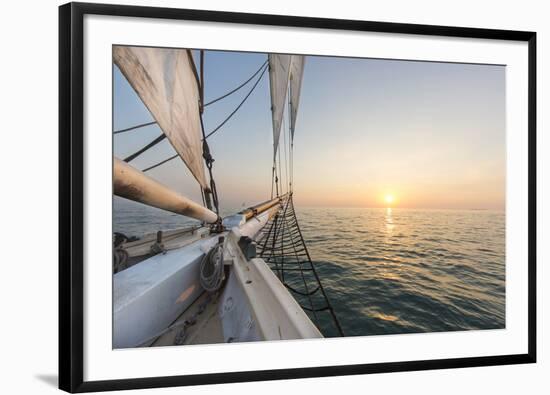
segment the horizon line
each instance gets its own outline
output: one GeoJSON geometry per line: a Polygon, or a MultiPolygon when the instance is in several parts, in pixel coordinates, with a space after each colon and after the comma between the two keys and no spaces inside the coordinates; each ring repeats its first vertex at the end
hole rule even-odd
{"type": "Polygon", "coordinates": [[[307,208],[332,208],[355,209],[397,209],[420,210],[457,210],[480,211],[504,211],[507,209],[505,207],[501,208],[492,208],[460,207],[418,207],[396,206],[354,206],[332,205],[309,205],[295,204],[296,207],[307,208]]]}

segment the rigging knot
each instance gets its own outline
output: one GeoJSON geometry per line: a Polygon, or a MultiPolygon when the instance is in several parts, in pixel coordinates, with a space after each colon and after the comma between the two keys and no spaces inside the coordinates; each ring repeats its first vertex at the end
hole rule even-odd
{"type": "Polygon", "coordinates": [[[207,165],[207,166],[211,167],[213,162],[215,161],[212,156],[210,152],[208,144],[205,139],[204,141],[203,139],[203,157],[207,165]]]}
{"type": "Polygon", "coordinates": [[[222,218],[218,216],[218,218],[215,223],[212,224],[210,228],[210,232],[216,234],[224,232],[226,229],[222,222],[222,218]]]}

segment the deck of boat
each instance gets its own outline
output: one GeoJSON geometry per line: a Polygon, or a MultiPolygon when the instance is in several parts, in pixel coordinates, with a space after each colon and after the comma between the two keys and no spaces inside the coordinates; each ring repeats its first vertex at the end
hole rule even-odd
{"type": "Polygon", "coordinates": [[[224,343],[223,331],[220,317],[218,313],[218,294],[211,295],[204,291],[191,306],[178,317],[167,332],[157,338],[150,347],[163,346],[197,344],[207,344],[224,343]],[[191,325],[184,325],[184,321],[191,322],[195,322],[191,325]]]}
{"type": "MultiPolygon", "coordinates": [[[[138,264],[116,273],[114,277],[115,321],[114,343],[117,348],[201,344],[217,344],[227,342],[245,342],[267,340],[285,340],[323,337],[318,329],[262,258],[255,257],[255,243],[253,239],[279,209],[278,205],[221,234],[202,233],[200,229],[182,234],[168,234],[155,244],[164,244],[164,251],[148,257],[138,264]],[[225,279],[217,292],[210,294],[200,285],[200,271],[206,251],[214,251],[213,248],[221,248],[225,279]]],[[[136,243],[126,252],[129,256],[142,254],[153,250],[150,238],[149,243],[136,243]]]]}

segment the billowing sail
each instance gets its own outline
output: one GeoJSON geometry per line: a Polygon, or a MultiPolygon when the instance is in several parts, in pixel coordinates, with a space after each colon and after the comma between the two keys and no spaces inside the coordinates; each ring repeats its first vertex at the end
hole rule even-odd
{"type": "Polygon", "coordinates": [[[199,93],[198,84],[192,64],[193,60],[190,53],[186,50],[155,48],[115,46],[113,52],[114,61],[148,109],[177,152],[204,190],[208,188],[202,157],[202,137],[199,114],[199,93]]]}
{"type": "Polygon", "coordinates": [[[291,57],[290,55],[268,54],[269,64],[270,87],[271,97],[271,102],[274,146],[274,159],[277,151],[287,93],[290,70],[291,57]]]}
{"type": "Polygon", "coordinates": [[[305,63],[305,57],[300,55],[292,55],[291,59],[290,80],[290,122],[291,139],[293,140],[296,121],[299,104],[301,87],[302,83],[304,67],[305,63]]]}

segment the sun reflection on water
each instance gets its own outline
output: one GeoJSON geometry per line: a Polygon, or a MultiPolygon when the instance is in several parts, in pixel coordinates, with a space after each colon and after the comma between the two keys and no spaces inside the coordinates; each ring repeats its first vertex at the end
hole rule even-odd
{"type": "Polygon", "coordinates": [[[391,236],[393,232],[395,225],[393,221],[392,210],[392,208],[388,207],[387,209],[386,207],[385,218],[385,222],[386,232],[388,236],[391,236]]]}

